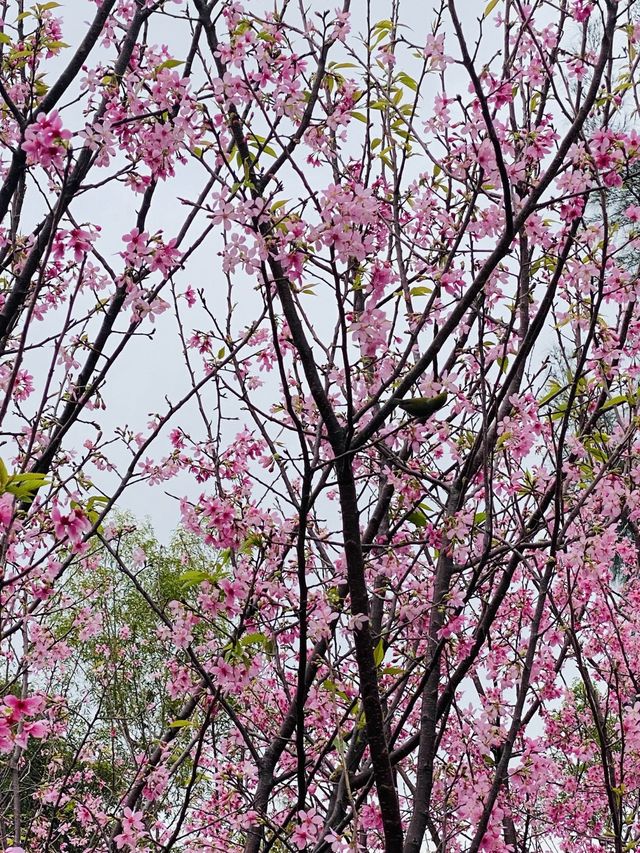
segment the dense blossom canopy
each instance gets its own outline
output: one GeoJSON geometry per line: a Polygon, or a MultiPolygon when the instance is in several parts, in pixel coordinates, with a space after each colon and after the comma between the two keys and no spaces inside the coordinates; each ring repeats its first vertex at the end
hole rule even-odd
{"type": "Polygon", "coordinates": [[[640,848],[640,131],[640,6],[633,0],[442,0],[343,4],[201,0],[81,0],[35,3],[4,0],[0,33],[0,663],[0,846],[5,853],[152,851],[253,853],[630,851],[640,848]],[[125,512],[133,503],[164,528],[172,515],[174,538],[125,512]]]}

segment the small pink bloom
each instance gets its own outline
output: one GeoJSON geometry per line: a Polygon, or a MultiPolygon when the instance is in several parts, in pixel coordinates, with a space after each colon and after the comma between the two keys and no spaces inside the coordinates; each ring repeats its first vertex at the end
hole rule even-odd
{"type": "Polygon", "coordinates": [[[573,9],[573,15],[576,21],[581,23],[588,20],[593,10],[594,6],[593,2],[586,2],[586,0],[576,0],[573,9]]]}
{"type": "Polygon", "coordinates": [[[15,722],[26,716],[32,716],[38,713],[42,708],[44,704],[44,699],[40,696],[35,696],[24,698],[25,699],[11,695],[4,697],[4,703],[11,711],[10,720],[15,722]]]}
{"type": "Polygon", "coordinates": [[[0,498],[0,529],[7,529],[11,523],[14,509],[13,507],[14,501],[13,496],[8,493],[4,493],[0,498]]]}
{"type": "Polygon", "coordinates": [[[0,718],[0,754],[6,754],[12,751],[14,747],[14,743],[8,719],[4,719],[0,718]]]}
{"type": "Polygon", "coordinates": [[[49,730],[49,726],[46,720],[38,720],[32,722],[26,723],[23,728],[23,730],[28,736],[40,739],[46,736],[49,730]]]}
{"type": "Polygon", "coordinates": [[[57,109],[48,114],[40,113],[35,121],[25,130],[25,140],[21,147],[27,155],[27,163],[32,164],[38,164],[46,168],[53,166],[57,168],[62,168],[65,149],[64,143],[71,138],[71,133],[62,127],[62,122],[57,109]]]}
{"type": "Polygon", "coordinates": [[[184,446],[184,439],[182,431],[178,428],[174,428],[170,433],[170,440],[173,447],[177,449],[182,449],[184,446]]]}
{"type": "Polygon", "coordinates": [[[83,258],[91,249],[93,239],[93,235],[89,232],[81,228],[74,228],[69,233],[69,238],[68,243],[69,249],[74,253],[74,261],[77,263],[81,262],[83,258]]]}
{"type": "Polygon", "coordinates": [[[126,243],[126,247],[125,251],[121,253],[122,257],[130,264],[135,264],[148,255],[147,243],[150,235],[145,231],[141,232],[137,228],[133,228],[129,233],[122,235],[122,240],[126,243]]]}
{"type": "Polygon", "coordinates": [[[73,544],[78,543],[81,539],[83,534],[90,529],[91,523],[83,513],[77,508],[72,509],[69,513],[63,514],[57,505],[51,510],[51,518],[53,522],[55,537],[61,540],[68,538],[73,544]]]}
{"type": "Polygon", "coordinates": [[[299,823],[293,832],[291,840],[300,850],[306,849],[310,845],[316,843],[323,825],[322,819],[313,808],[307,811],[299,810],[298,816],[299,823]]]}

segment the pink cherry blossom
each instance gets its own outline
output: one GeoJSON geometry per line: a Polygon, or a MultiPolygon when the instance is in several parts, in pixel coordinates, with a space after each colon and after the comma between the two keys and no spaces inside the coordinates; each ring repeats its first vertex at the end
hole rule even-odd
{"type": "Polygon", "coordinates": [[[10,694],[3,699],[5,707],[10,709],[10,720],[16,722],[27,716],[32,716],[38,713],[44,705],[44,698],[41,696],[34,696],[23,698],[17,697],[10,694]]]}
{"type": "Polygon", "coordinates": [[[62,127],[62,120],[57,110],[53,110],[49,115],[39,113],[34,123],[30,124],[25,131],[25,140],[21,147],[27,155],[27,159],[30,164],[38,164],[47,169],[51,167],[62,168],[66,142],[71,138],[71,133],[62,127]]]}
{"type": "Polygon", "coordinates": [[[297,815],[297,824],[291,837],[292,842],[296,845],[299,850],[304,850],[315,843],[318,838],[323,825],[322,818],[312,809],[306,811],[300,810],[297,815]]]}
{"type": "Polygon", "coordinates": [[[53,523],[54,533],[59,540],[67,539],[74,544],[79,542],[82,537],[91,527],[91,523],[84,513],[77,507],[65,513],[61,511],[59,506],[55,506],[51,511],[51,519],[53,523]]]}
{"type": "Polygon", "coordinates": [[[640,205],[631,205],[625,209],[625,215],[630,221],[635,223],[640,221],[640,205]]]}
{"type": "Polygon", "coordinates": [[[7,529],[11,523],[14,513],[14,499],[12,495],[8,493],[6,493],[0,496],[0,527],[7,529]]]}
{"type": "Polygon", "coordinates": [[[135,811],[125,806],[122,819],[122,831],[114,837],[114,841],[118,850],[128,847],[132,850],[136,849],[138,841],[145,830],[143,819],[143,813],[139,811],[135,811]]]}

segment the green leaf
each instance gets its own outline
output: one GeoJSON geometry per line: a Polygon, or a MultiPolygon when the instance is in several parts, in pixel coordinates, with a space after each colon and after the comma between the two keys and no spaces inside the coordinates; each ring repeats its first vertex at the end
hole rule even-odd
{"type": "Polygon", "coordinates": [[[497,5],[499,1],[500,0],[490,0],[485,9],[484,16],[482,17],[487,18],[493,10],[497,5]]]}
{"type": "Polygon", "coordinates": [[[38,488],[44,484],[46,474],[40,473],[23,473],[21,474],[14,474],[9,477],[9,482],[27,486],[31,488],[38,488]]]}
{"type": "Polygon", "coordinates": [[[13,495],[19,501],[24,501],[29,503],[35,498],[34,490],[32,487],[18,486],[14,486],[8,485],[5,491],[13,495]]]}
{"type": "Polygon", "coordinates": [[[55,8],[59,8],[61,4],[52,0],[48,2],[40,4],[36,4],[36,8],[38,12],[48,11],[55,8]]]}
{"type": "Polygon", "coordinates": [[[606,411],[616,407],[621,404],[628,402],[628,397],[625,395],[619,395],[609,399],[606,403],[602,406],[601,411],[606,411]]]}
{"type": "Polygon", "coordinates": [[[252,138],[247,141],[249,145],[270,156],[275,157],[276,153],[273,148],[265,144],[266,141],[265,137],[260,136],[256,134],[252,134],[252,138]]]}
{"type": "Polygon", "coordinates": [[[96,504],[107,504],[110,499],[105,496],[100,495],[96,496],[93,496],[88,499],[86,506],[88,511],[92,511],[96,504]]]}
{"type": "Polygon", "coordinates": [[[550,389],[548,393],[542,397],[538,404],[540,406],[544,405],[552,400],[562,392],[563,390],[559,383],[554,380],[550,384],[550,389]]]}
{"type": "Polygon", "coordinates": [[[184,65],[184,61],[180,61],[175,59],[167,59],[154,68],[156,72],[166,69],[170,69],[184,65]]]}
{"type": "Polygon", "coordinates": [[[176,720],[169,723],[169,728],[183,728],[188,727],[192,725],[191,721],[187,720],[176,720]]]}
{"type": "Polygon", "coordinates": [[[512,434],[510,431],[506,431],[499,436],[497,440],[495,445],[497,449],[501,448],[512,436],[512,434]]]}
{"type": "Polygon", "coordinates": [[[376,667],[379,667],[383,660],[385,655],[385,651],[383,639],[381,637],[374,650],[374,663],[376,667]]]}
{"type": "Polygon", "coordinates": [[[322,683],[322,687],[323,687],[334,696],[337,696],[341,698],[346,701],[349,701],[349,698],[345,691],[339,689],[333,680],[329,679],[325,679],[322,683]]]}
{"type": "MultiPolygon", "coordinates": [[[[92,525],[95,525],[98,521],[100,516],[98,512],[90,510],[88,510],[84,513],[92,525]]],[[[99,527],[100,533],[101,531],[99,527]]]]}
{"type": "Polygon", "coordinates": [[[11,44],[12,40],[10,36],[4,32],[0,32],[0,44],[11,44]]]}
{"type": "Polygon", "coordinates": [[[358,111],[351,111],[350,114],[352,117],[366,124],[368,121],[365,115],[362,113],[358,111]]]}
{"type": "Polygon", "coordinates": [[[2,459],[0,459],[0,489],[4,490],[5,486],[9,479],[9,474],[7,469],[2,459]]]}
{"type": "Polygon", "coordinates": [[[245,646],[255,644],[266,646],[271,646],[271,640],[264,634],[259,632],[255,632],[244,635],[240,640],[240,645],[245,646]]]}
{"type": "Polygon", "coordinates": [[[31,502],[35,496],[35,494],[41,486],[48,485],[50,481],[46,480],[44,473],[25,473],[9,475],[4,484],[4,491],[14,496],[17,500],[31,502]]]}
{"type": "Polygon", "coordinates": [[[179,584],[185,589],[191,588],[197,586],[206,581],[215,582],[216,578],[208,572],[194,569],[183,572],[177,579],[179,584]]]}
{"type": "Polygon", "coordinates": [[[239,22],[231,34],[235,37],[239,36],[251,29],[251,21],[247,18],[242,18],[239,22]]]}
{"type": "Polygon", "coordinates": [[[243,542],[240,548],[240,553],[247,554],[251,554],[254,548],[263,544],[263,538],[259,532],[254,531],[249,534],[243,542]]]}
{"type": "Polygon", "coordinates": [[[558,421],[564,418],[566,410],[566,406],[561,406],[557,411],[553,412],[550,416],[552,421],[558,421]]]}
{"type": "Polygon", "coordinates": [[[418,85],[416,81],[404,72],[400,72],[397,76],[397,79],[404,85],[416,93],[418,89],[418,85]]]}

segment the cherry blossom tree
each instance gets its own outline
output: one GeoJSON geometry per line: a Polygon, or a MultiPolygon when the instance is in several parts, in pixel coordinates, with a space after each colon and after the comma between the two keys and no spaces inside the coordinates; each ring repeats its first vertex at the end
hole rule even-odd
{"type": "Polygon", "coordinates": [[[0,265],[0,527],[2,559],[0,579],[0,844],[4,853],[170,851],[267,853],[629,851],[640,847],[640,312],[636,296],[640,208],[628,194],[640,167],[638,20],[634,0],[488,0],[342,4],[208,0],[80,0],[34,4],[3,0],[0,36],[0,265]],[[170,502],[177,536],[167,545],[120,511],[137,502],[152,516],[170,502]]]}

